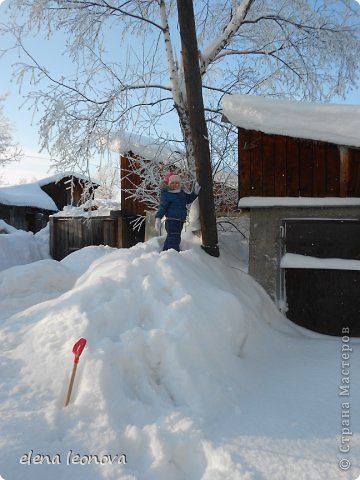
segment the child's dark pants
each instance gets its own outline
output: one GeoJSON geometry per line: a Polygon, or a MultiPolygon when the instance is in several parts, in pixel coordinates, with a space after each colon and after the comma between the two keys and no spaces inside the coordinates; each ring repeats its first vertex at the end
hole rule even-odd
{"type": "Polygon", "coordinates": [[[179,252],[180,251],[181,233],[183,226],[184,221],[175,219],[166,219],[165,224],[165,228],[167,232],[167,236],[164,244],[163,251],[170,249],[174,249],[179,252]]]}

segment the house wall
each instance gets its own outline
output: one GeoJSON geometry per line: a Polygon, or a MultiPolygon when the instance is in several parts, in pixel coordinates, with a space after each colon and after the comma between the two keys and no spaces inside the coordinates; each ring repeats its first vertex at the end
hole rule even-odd
{"type": "Polygon", "coordinates": [[[141,182],[140,176],[134,172],[133,163],[136,156],[129,151],[128,155],[120,155],[120,165],[121,187],[121,203],[122,211],[126,214],[136,216],[138,215],[145,216],[147,207],[144,203],[131,197],[132,192],[135,192],[136,188],[141,182]]]}
{"type": "Polygon", "coordinates": [[[282,240],[280,233],[280,227],[283,219],[296,218],[351,219],[360,219],[360,206],[347,206],[345,207],[264,207],[252,208],[250,212],[250,230],[249,253],[249,274],[258,281],[277,304],[280,293],[280,270],[279,263],[281,254],[282,240]]]}
{"type": "Polygon", "coordinates": [[[344,147],[329,143],[277,135],[266,134],[261,132],[239,128],[238,145],[239,167],[239,198],[250,196],[269,196],[284,197],[288,196],[323,197],[355,197],[360,196],[360,149],[344,147]]]}
{"type": "MultiPolygon", "coordinates": [[[[78,178],[74,177],[73,182],[73,188],[71,188],[71,177],[64,177],[58,182],[54,182],[41,186],[42,190],[52,198],[60,211],[66,206],[69,205],[73,205],[77,206],[84,202],[84,198],[81,197],[84,191],[84,182],[78,178]]],[[[90,198],[94,191],[94,188],[91,187],[87,198],[90,198]]]]}
{"type": "Polygon", "coordinates": [[[10,225],[17,229],[19,229],[36,233],[46,226],[50,214],[54,212],[33,207],[15,206],[8,205],[4,205],[0,204],[0,218],[10,225]]]}

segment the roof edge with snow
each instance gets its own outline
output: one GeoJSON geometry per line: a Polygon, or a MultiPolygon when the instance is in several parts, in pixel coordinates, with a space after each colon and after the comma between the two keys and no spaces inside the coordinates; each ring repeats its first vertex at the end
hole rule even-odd
{"type": "Polygon", "coordinates": [[[94,185],[99,185],[98,182],[93,180],[89,177],[85,175],[79,173],[75,173],[70,171],[67,171],[59,173],[41,179],[34,183],[38,183],[41,187],[47,185],[51,183],[56,183],[60,181],[65,178],[72,177],[76,179],[81,180],[85,182],[89,182],[93,184],[94,185]]]}
{"type": "Polygon", "coordinates": [[[222,100],[223,114],[229,122],[236,126],[269,134],[273,134],[326,142],[338,145],[360,147],[360,105],[346,105],[318,103],[279,99],[248,95],[225,95],[222,100]]]}
{"type": "Polygon", "coordinates": [[[106,141],[109,149],[116,153],[125,154],[131,151],[134,154],[148,160],[167,162],[178,161],[184,158],[185,155],[183,151],[177,148],[169,141],[165,141],[162,139],[156,139],[127,132],[119,131],[110,135],[106,141]]]}

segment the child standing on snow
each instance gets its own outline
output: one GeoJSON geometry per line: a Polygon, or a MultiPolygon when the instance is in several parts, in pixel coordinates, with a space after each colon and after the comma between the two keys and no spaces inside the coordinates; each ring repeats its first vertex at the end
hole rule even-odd
{"type": "Polygon", "coordinates": [[[181,232],[187,215],[187,205],[192,203],[197,197],[201,187],[196,183],[193,192],[189,194],[181,189],[181,179],[179,175],[172,173],[166,175],[165,183],[162,186],[160,196],[160,204],[155,216],[155,228],[159,233],[161,224],[161,220],[164,215],[166,217],[165,226],[167,234],[163,249],[164,251],[172,248],[179,252],[180,250],[181,232]]]}

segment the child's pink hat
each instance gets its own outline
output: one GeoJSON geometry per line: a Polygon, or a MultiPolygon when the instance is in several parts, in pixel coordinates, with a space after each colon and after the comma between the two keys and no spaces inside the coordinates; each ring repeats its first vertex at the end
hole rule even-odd
{"type": "Polygon", "coordinates": [[[173,182],[177,182],[181,183],[181,179],[179,175],[172,173],[168,173],[165,178],[166,182],[168,185],[173,182]]]}

